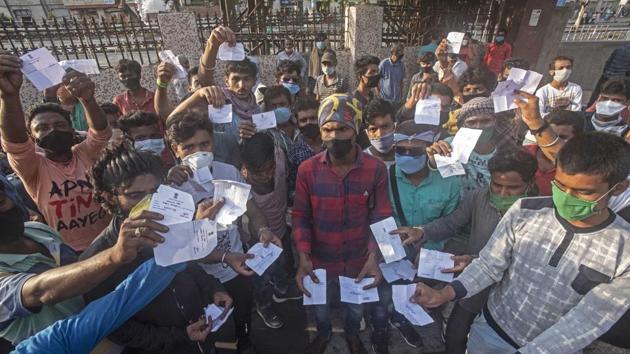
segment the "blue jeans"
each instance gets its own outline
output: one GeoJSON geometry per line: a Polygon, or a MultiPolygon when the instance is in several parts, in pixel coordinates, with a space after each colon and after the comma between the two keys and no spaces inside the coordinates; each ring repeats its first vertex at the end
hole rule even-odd
{"type": "MultiPolygon", "coordinates": [[[[324,338],[330,338],[332,335],[332,327],[330,317],[330,308],[332,300],[340,298],[339,282],[338,277],[331,278],[327,279],[327,285],[326,304],[312,306],[315,313],[318,335],[324,338]]],[[[364,308],[362,304],[351,304],[341,302],[342,306],[345,308],[346,312],[345,326],[344,331],[347,336],[357,335],[360,329],[360,322],[363,316],[364,308]]]]}
{"type": "Polygon", "coordinates": [[[518,350],[505,341],[490,327],[482,312],[474,321],[471,327],[470,334],[468,339],[467,352],[471,354],[511,354],[518,350]]]}

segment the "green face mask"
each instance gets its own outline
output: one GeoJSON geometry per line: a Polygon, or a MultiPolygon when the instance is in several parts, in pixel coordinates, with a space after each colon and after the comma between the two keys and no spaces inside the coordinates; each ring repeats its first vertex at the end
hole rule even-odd
{"type": "Polygon", "coordinates": [[[597,212],[596,208],[598,202],[608,194],[616,186],[614,186],[607,192],[595,201],[589,201],[578,198],[560,189],[554,181],[552,181],[552,199],[558,213],[563,219],[571,221],[576,221],[585,219],[591,216],[597,212]]]}
{"type": "Polygon", "coordinates": [[[496,193],[490,192],[490,204],[499,211],[503,213],[509,209],[518,199],[522,198],[527,197],[527,192],[521,195],[507,196],[502,196],[496,193]]]}
{"type": "Polygon", "coordinates": [[[493,137],[495,132],[495,127],[493,126],[491,127],[487,127],[482,129],[482,132],[477,142],[477,145],[484,145],[488,143],[493,137]]]}

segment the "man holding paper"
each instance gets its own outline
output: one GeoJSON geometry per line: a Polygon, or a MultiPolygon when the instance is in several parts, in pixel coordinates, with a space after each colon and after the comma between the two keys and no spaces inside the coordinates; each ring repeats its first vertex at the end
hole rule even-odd
{"type": "MultiPolygon", "coordinates": [[[[452,174],[460,174],[464,176],[462,180],[462,196],[477,189],[487,187],[490,181],[490,173],[487,166],[488,161],[496,154],[498,137],[496,126],[497,119],[494,113],[493,98],[475,98],[463,106],[459,115],[458,125],[469,130],[457,132],[463,136],[470,134],[470,137],[458,139],[450,138],[436,142],[427,149],[432,169],[435,165],[435,155],[441,155],[438,160],[442,157],[455,158],[457,163],[463,165],[463,171],[448,173],[452,174]],[[459,157],[452,156],[453,150],[463,155],[459,157]],[[460,146],[450,146],[454,142],[460,146]],[[481,134],[477,133],[481,130],[481,134]]],[[[441,164],[436,167],[442,170],[442,175],[446,171],[441,164]]]]}
{"type": "Polygon", "coordinates": [[[77,251],[83,251],[106,226],[110,218],[100,206],[92,200],[92,185],[87,181],[86,173],[96,159],[98,154],[107,144],[111,136],[111,131],[105,115],[96,101],[94,95],[95,85],[85,74],[75,71],[64,75],[63,84],[66,90],[80,101],[84,108],[89,128],[86,140],[75,145],[75,132],[72,127],[69,113],[56,104],[49,103],[36,106],[25,120],[19,94],[22,81],[21,62],[16,56],[0,53],[0,131],[3,150],[7,152],[11,166],[23,182],[27,192],[36,203],[49,225],[59,232],[65,242],[77,251]]]}
{"type": "MultiPolygon", "coordinates": [[[[370,231],[370,225],[391,215],[391,209],[387,193],[387,178],[385,166],[377,159],[362,152],[356,141],[361,115],[357,100],[346,94],[334,94],[323,101],[319,110],[319,124],[323,142],[327,149],[302,163],[298,170],[293,216],[293,236],[300,258],[296,279],[299,289],[309,296],[303,285],[304,277],[310,277],[314,282],[327,282],[327,304],[315,306],[318,334],[316,338],[307,349],[307,353],[323,353],[331,337],[330,306],[333,298],[339,296],[338,276],[352,277],[358,283],[368,276],[374,277],[373,283],[364,288],[376,288],[382,281],[382,274],[378,266],[379,253],[377,245],[370,231]],[[317,279],[313,271],[316,267],[326,269],[326,279],[317,279]]],[[[355,304],[344,304],[347,311],[345,334],[351,353],[366,353],[358,335],[363,306],[355,304]]],[[[387,337],[387,325],[384,317],[376,330],[384,334],[385,344],[387,337]]]]}
{"type": "Polygon", "coordinates": [[[492,351],[509,353],[572,352],[579,351],[603,334],[629,309],[630,303],[621,288],[627,287],[630,262],[627,237],[630,226],[624,218],[615,214],[607,207],[612,197],[622,194],[628,185],[627,176],[630,172],[630,146],[623,139],[604,133],[586,133],[575,137],[565,143],[558,143],[558,137],[540,116],[537,97],[531,94],[518,92],[524,99],[514,101],[522,111],[523,119],[547,154],[557,160],[557,168],[552,198],[529,198],[518,201],[509,209],[480,255],[455,281],[441,290],[433,290],[422,284],[418,285],[413,300],[428,307],[436,307],[447,301],[471,296],[495,283],[482,315],[473,323],[468,349],[469,353],[485,353],[492,351]]]}
{"type": "Polygon", "coordinates": [[[213,125],[206,117],[193,112],[182,112],[169,117],[166,132],[167,140],[175,154],[182,161],[194,161],[195,170],[180,164],[169,171],[169,180],[174,181],[174,187],[192,194],[194,201],[198,203],[210,198],[215,198],[215,190],[227,191],[235,198],[225,198],[225,203],[228,208],[224,207],[217,216],[218,227],[218,245],[208,257],[208,264],[201,265],[205,271],[218,279],[235,301],[234,316],[238,341],[238,350],[245,351],[250,348],[249,331],[251,327],[251,311],[253,299],[252,278],[254,272],[246,266],[246,260],[253,259],[253,255],[243,253],[243,244],[237,225],[238,219],[245,213],[252,228],[257,232],[255,239],[267,246],[271,243],[282,248],[281,240],[269,227],[268,221],[252,199],[249,186],[241,174],[234,166],[215,161],[212,153],[214,148],[213,125]],[[223,214],[231,222],[223,222],[223,214]],[[178,175],[177,181],[173,177],[174,173],[178,175]],[[205,178],[201,181],[200,174],[205,178]]]}
{"type": "MultiPolygon", "coordinates": [[[[138,353],[158,353],[190,352],[202,349],[204,353],[212,352],[216,337],[207,333],[204,326],[200,326],[199,320],[205,306],[211,303],[224,307],[226,313],[233,302],[215,278],[205,273],[197,263],[188,262],[160,294],[109,335],[112,341],[138,353]]],[[[81,259],[89,260],[109,251],[118,241],[128,219],[136,217],[147,219],[148,227],[141,228],[134,234],[139,235],[145,233],[159,239],[172,235],[167,235],[169,227],[161,225],[174,216],[140,209],[139,215],[132,209],[157,190],[166,172],[159,157],[145,151],[136,151],[128,142],[106,149],[91,171],[91,181],[95,187],[95,197],[113,216],[112,222],[81,255],[81,259]]],[[[157,252],[169,243],[166,242],[154,249],[146,248],[139,252],[138,258],[121,267],[85,296],[86,302],[92,302],[113,290],[117,285],[146,260],[155,257],[158,262],[157,252]]],[[[208,219],[212,220],[223,204],[208,201],[199,205],[194,216],[197,220],[208,219]]]]}

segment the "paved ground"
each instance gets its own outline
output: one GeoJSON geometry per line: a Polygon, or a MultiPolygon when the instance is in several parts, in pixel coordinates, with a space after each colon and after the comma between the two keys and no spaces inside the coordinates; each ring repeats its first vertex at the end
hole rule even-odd
{"type": "MultiPolygon", "coordinates": [[[[303,306],[297,301],[289,301],[282,304],[275,305],[285,320],[285,326],[278,330],[268,329],[256,314],[253,315],[253,330],[252,337],[257,349],[257,354],[302,354],[310,338],[314,337],[314,329],[308,325],[307,316],[303,306]]],[[[429,351],[412,348],[406,345],[396,330],[391,329],[390,334],[390,354],[410,354],[429,353],[429,351]]],[[[584,351],[584,354],[630,354],[630,350],[624,350],[615,348],[603,343],[596,342],[584,351]]],[[[346,345],[341,333],[335,333],[327,349],[326,354],[348,354],[346,345]]],[[[333,323],[334,331],[338,328],[343,328],[342,315],[343,309],[336,309],[333,313],[333,323]]],[[[369,350],[369,330],[365,330],[361,334],[364,343],[369,350]]]]}

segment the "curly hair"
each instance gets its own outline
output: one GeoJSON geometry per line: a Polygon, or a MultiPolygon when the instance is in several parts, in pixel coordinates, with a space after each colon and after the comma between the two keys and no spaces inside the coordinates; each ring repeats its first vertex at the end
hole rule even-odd
{"type": "Polygon", "coordinates": [[[105,210],[112,214],[120,212],[118,206],[111,203],[105,197],[105,193],[114,194],[122,188],[128,187],[134,180],[138,176],[149,174],[153,174],[161,180],[166,175],[166,169],[160,157],[153,154],[147,151],[137,151],[129,141],[124,141],[118,144],[110,146],[100,153],[99,157],[92,167],[89,173],[90,181],[93,186],[93,192],[94,200],[102,205],[105,210]]]}
{"type": "Polygon", "coordinates": [[[123,117],[119,119],[120,128],[125,134],[129,134],[130,130],[134,128],[154,125],[158,126],[159,122],[159,118],[156,114],[151,112],[138,111],[134,111],[128,113],[123,117]]]}

